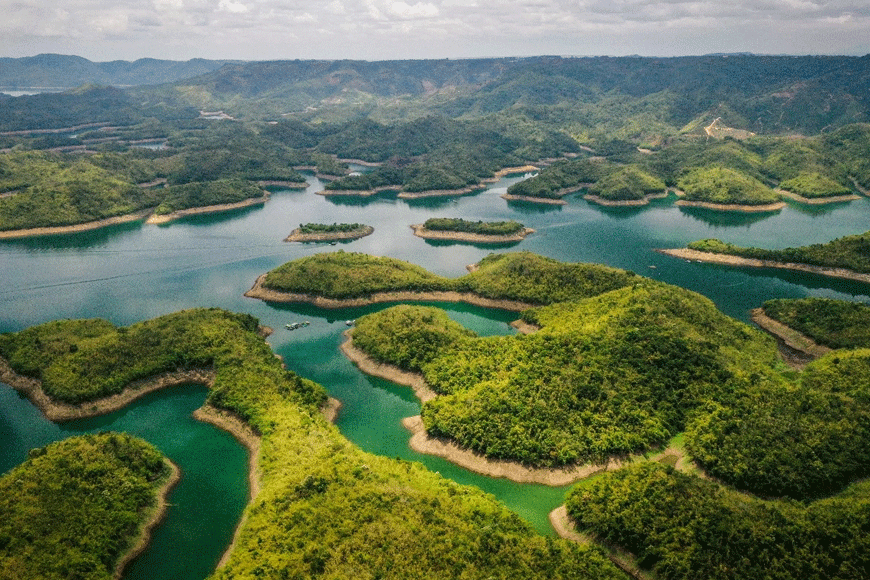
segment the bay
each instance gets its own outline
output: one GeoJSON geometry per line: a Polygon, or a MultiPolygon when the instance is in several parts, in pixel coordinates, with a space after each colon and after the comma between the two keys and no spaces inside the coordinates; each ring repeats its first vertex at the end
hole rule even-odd
{"type": "MultiPolygon", "coordinates": [[[[102,317],[122,326],[185,308],[212,306],[252,314],[277,331],[267,340],[292,370],[320,383],[344,404],[336,423],[347,438],[368,452],[417,461],[461,483],[475,485],[493,494],[542,533],[551,534],[546,514],[561,502],[566,489],[520,484],[476,475],[442,460],[411,452],[400,419],[419,413],[419,404],[409,389],[363,375],[338,350],[346,320],[386,306],[330,311],[299,305],[271,305],[242,296],[260,274],[287,261],[317,252],[344,250],[389,256],[413,262],[441,275],[456,277],[491,252],[527,250],[565,261],[599,262],[704,293],[729,315],[748,322],[748,311],[770,298],[820,296],[866,301],[870,293],[868,285],[793,272],[723,267],[675,259],[653,251],[658,248],[681,247],[692,240],[716,237],[735,244],[779,248],[817,243],[870,230],[870,199],[809,209],[794,203],[773,214],[729,214],[676,207],[671,199],[657,200],[644,208],[603,208],[572,194],[565,206],[543,206],[500,199],[509,185],[524,177],[508,177],[471,196],[403,201],[388,193],[363,200],[317,196],[323,184],[310,175],[306,191],[275,191],[266,205],[220,214],[193,216],[161,226],[132,223],[85,233],[0,242],[0,332],[14,331],[53,319],[102,317]],[[409,226],[431,217],[460,217],[471,220],[517,220],[537,231],[521,243],[493,248],[485,245],[425,241],[414,236],[409,226]],[[375,234],[359,240],[331,245],[281,242],[295,226],[306,223],[364,223],[375,227],[375,234]],[[308,319],[310,326],[291,332],[283,324],[308,319]]],[[[240,517],[247,495],[245,452],[231,437],[189,417],[205,396],[201,389],[183,389],[160,392],[120,412],[122,417],[142,415],[133,424],[112,415],[81,426],[51,424],[8,387],[0,387],[0,473],[25,459],[27,449],[89,429],[121,429],[146,438],[179,462],[186,476],[169,502],[176,504],[146,551],[129,572],[128,577],[203,579],[213,568],[240,517]],[[216,496],[191,486],[199,508],[175,498],[198,478],[211,483],[216,496]],[[208,465],[208,460],[231,452],[239,459],[225,469],[208,465]],[[210,440],[223,441],[217,449],[207,447],[210,440]],[[215,518],[206,526],[203,510],[215,518]],[[163,570],[157,564],[167,561],[174,563],[163,570]]],[[[456,320],[482,334],[508,334],[514,314],[462,305],[439,304],[456,320]]]]}

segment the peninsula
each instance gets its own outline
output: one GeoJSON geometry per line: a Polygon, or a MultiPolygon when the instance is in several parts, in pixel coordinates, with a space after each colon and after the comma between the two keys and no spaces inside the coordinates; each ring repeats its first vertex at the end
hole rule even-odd
{"type": "Polygon", "coordinates": [[[690,243],[686,248],[664,249],[656,250],[661,253],[679,258],[739,267],[776,268],[801,271],[826,276],[847,279],[870,284],[870,261],[867,256],[870,245],[870,232],[844,237],[826,243],[779,250],[770,250],[758,248],[744,248],[716,239],[702,240],[690,243]]]}

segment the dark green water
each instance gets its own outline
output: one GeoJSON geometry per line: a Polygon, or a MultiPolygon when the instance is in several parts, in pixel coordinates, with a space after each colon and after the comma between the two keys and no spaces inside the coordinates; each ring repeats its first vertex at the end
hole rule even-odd
{"type": "MultiPolygon", "coordinates": [[[[492,251],[528,250],[566,261],[591,261],[627,269],[706,294],[726,313],[746,321],[748,311],[771,297],[822,296],[867,301],[870,286],[809,275],[768,270],[732,269],[670,258],[654,252],[655,248],[680,247],[695,239],[717,237],[736,244],[769,247],[798,246],[870,230],[870,199],[809,210],[792,204],[776,214],[734,215],[676,208],[670,200],[660,200],[645,208],[601,208],[571,196],[568,206],[540,206],[507,202],[498,197],[515,178],[505,179],[477,195],[453,199],[406,202],[387,195],[367,200],[329,199],[314,194],[322,186],[314,179],[306,192],[275,192],[267,205],[216,216],[198,216],[163,226],[131,224],[83,234],[0,242],[0,332],[13,331],[56,318],[104,317],[118,324],[127,324],[185,308],[211,305],[252,314],[277,331],[269,340],[289,368],[326,386],[331,394],[345,403],[337,422],[343,433],[366,451],[420,461],[441,474],[490,492],[544,533],[550,533],[546,514],[561,502],[565,489],[520,484],[477,476],[443,461],[410,452],[400,419],[419,413],[419,405],[409,390],[362,374],[337,351],[346,321],[374,308],[326,311],[308,307],[271,305],[242,297],[258,275],[286,261],[312,253],[340,249],[390,256],[417,263],[436,273],[454,277],[492,251]],[[432,243],[414,237],[408,226],[434,216],[489,220],[515,219],[538,231],[521,243],[501,248],[449,243],[432,243]],[[360,222],[374,226],[374,235],[338,246],[282,243],[289,231],[305,222],[360,222]],[[290,332],[282,327],[293,320],[310,320],[310,327],[290,332]]],[[[0,390],[0,473],[23,460],[28,449],[83,431],[112,429],[128,431],[153,443],[183,468],[185,477],[170,499],[173,507],[149,548],[130,570],[130,578],[199,579],[208,575],[231,537],[247,497],[245,451],[229,436],[189,417],[205,396],[202,388],[174,389],[155,394],[112,416],[57,426],[46,421],[25,401],[4,385],[0,390]]],[[[444,304],[452,318],[483,334],[509,334],[512,314],[478,308],[444,304]]]]}

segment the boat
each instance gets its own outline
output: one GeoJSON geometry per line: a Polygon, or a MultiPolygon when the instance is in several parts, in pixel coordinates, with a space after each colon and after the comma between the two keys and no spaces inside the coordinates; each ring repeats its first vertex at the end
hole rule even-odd
{"type": "Polygon", "coordinates": [[[355,320],[348,320],[345,322],[346,326],[353,326],[353,325],[355,322],[355,320]]]}

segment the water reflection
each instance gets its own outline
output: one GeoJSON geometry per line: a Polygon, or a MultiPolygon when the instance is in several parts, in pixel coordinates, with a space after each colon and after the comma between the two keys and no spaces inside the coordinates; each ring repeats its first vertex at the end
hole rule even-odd
{"type": "Polygon", "coordinates": [[[725,211],[696,207],[679,206],[679,210],[684,214],[696,220],[701,221],[717,228],[730,228],[743,227],[747,228],[751,225],[762,221],[779,214],[781,210],[766,212],[747,212],[725,211]]]}

